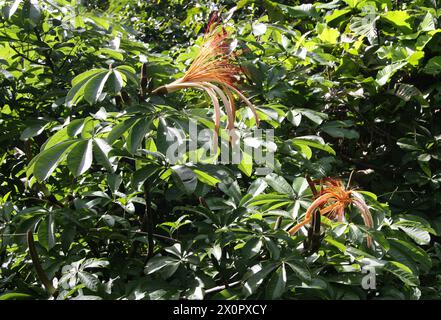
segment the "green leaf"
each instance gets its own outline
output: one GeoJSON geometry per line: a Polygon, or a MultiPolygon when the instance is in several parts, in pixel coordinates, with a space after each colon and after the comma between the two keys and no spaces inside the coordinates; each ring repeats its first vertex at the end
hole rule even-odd
{"type": "Polygon", "coordinates": [[[127,138],[127,147],[128,151],[132,154],[135,154],[137,150],[141,144],[145,136],[150,129],[151,120],[147,118],[142,118],[137,121],[131,128],[131,129],[127,138]]]}
{"type": "Polygon", "coordinates": [[[385,85],[392,76],[399,70],[407,64],[407,62],[398,62],[386,66],[377,73],[376,82],[379,86],[381,86],[385,85]]]}
{"type": "Polygon", "coordinates": [[[432,58],[427,62],[427,63],[423,69],[424,72],[431,75],[437,75],[441,73],[441,56],[437,56],[432,58]]]}
{"type": "Polygon", "coordinates": [[[27,140],[32,137],[38,136],[42,133],[49,123],[46,121],[36,121],[25,128],[25,130],[21,133],[20,138],[20,140],[27,140]]]}
{"type": "MultiPolygon", "coordinates": [[[[16,0],[9,6],[3,7],[4,13],[7,18],[10,19],[14,14],[23,0],[16,0]]],[[[2,5],[4,5],[3,3],[2,5]]]]}
{"type": "Polygon", "coordinates": [[[287,114],[287,119],[296,127],[300,125],[302,118],[302,113],[298,111],[294,110],[290,110],[287,114]]]}
{"type": "Polygon", "coordinates": [[[429,254],[422,249],[418,246],[407,241],[396,239],[389,239],[390,244],[390,248],[388,253],[394,260],[404,264],[409,267],[413,266],[412,269],[418,272],[418,268],[415,267],[416,263],[420,266],[422,270],[429,271],[432,266],[432,262],[429,254]]]}
{"type": "Polygon", "coordinates": [[[344,9],[340,10],[336,10],[332,11],[332,13],[325,16],[325,21],[328,23],[345,15],[352,11],[349,9],[344,9]]]}
{"type": "Polygon", "coordinates": [[[70,136],[69,138],[67,127],[65,127],[57,132],[44,143],[41,148],[41,151],[47,150],[48,149],[63,141],[70,139],[70,136]]]}
{"type": "Polygon", "coordinates": [[[192,171],[197,175],[198,180],[201,181],[201,182],[211,186],[214,186],[220,182],[220,180],[206,172],[199,170],[196,169],[192,171]]]}
{"type": "Polygon", "coordinates": [[[346,251],[346,246],[342,243],[328,236],[327,235],[324,239],[326,242],[335,247],[343,253],[346,251]]]}
{"type": "Polygon", "coordinates": [[[383,14],[382,17],[393,24],[397,27],[399,28],[403,28],[411,31],[412,29],[411,25],[407,22],[411,17],[407,11],[395,10],[397,11],[389,11],[383,14]]]}
{"type": "Polygon", "coordinates": [[[108,171],[113,172],[114,172],[113,164],[111,162],[108,155],[112,148],[105,140],[97,138],[96,138],[94,139],[93,140],[93,151],[95,158],[97,162],[105,167],[108,171]]]}
{"type": "Polygon", "coordinates": [[[158,174],[160,167],[154,164],[148,164],[133,173],[132,180],[132,184],[137,191],[140,187],[144,182],[144,181],[148,179],[154,175],[158,174]]]}
{"type": "Polygon", "coordinates": [[[317,16],[317,12],[313,5],[311,4],[304,4],[296,6],[290,6],[282,4],[275,2],[279,8],[283,11],[284,14],[291,18],[304,18],[313,17],[317,16]]]}
{"type": "Polygon", "coordinates": [[[328,145],[325,143],[323,139],[317,136],[303,136],[301,137],[295,138],[291,140],[294,145],[305,146],[307,146],[322,150],[327,152],[333,155],[336,155],[335,151],[328,145]]]}
{"type": "Polygon", "coordinates": [[[369,40],[370,44],[374,44],[377,42],[378,36],[376,25],[376,21],[380,18],[376,14],[372,12],[363,17],[355,17],[351,19],[350,28],[356,35],[361,36],[365,36],[369,40]]]}
{"type": "Polygon", "coordinates": [[[156,273],[157,272],[165,269],[166,270],[164,275],[166,279],[167,278],[174,274],[177,270],[180,264],[179,260],[175,258],[164,256],[155,256],[149,260],[145,268],[145,273],[148,274],[156,273]]]}
{"type": "Polygon", "coordinates": [[[331,136],[335,138],[357,139],[359,138],[359,135],[357,131],[352,129],[347,129],[352,126],[343,121],[332,121],[325,124],[325,125],[321,127],[322,130],[331,136]]]}
{"type": "Polygon", "coordinates": [[[52,213],[49,213],[46,217],[40,224],[38,230],[38,242],[45,248],[49,251],[50,250],[55,246],[55,229],[54,218],[52,213]]]}
{"type": "Polygon", "coordinates": [[[422,245],[426,245],[430,243],[430,235],[427,231],[420,229],[416,227],[404,226],[398,226],[398,228],[405,232],[408,236],[414,240],[417,244],[422,245]]]}
{"type": "Polygon", "coordinates": [[[71,172],[76,176],[80,176],[89,169],[92,163],[93,157],[93,140],[91,139],[89,140],[84,140],[77,143],[72,149],[67,157],[67,164],[71,172]]]}
{"type": "Polygon", "coordinates": [[[291,112],[296,112],[306,117],[315,123],[319,125],[325,120],[328,118],[327,114],[309,109],[298,108],[296,109],[291,110],[291,112]]]}
{"type": "Polygon", "coordinates": [[[253,238],[249,240],[248,240],[242,249],[243,255],[246,259],[250,259],[256,255],[259,254],[263,244],[261,239],[259,238],[253,238]]]}
{"type": "Polygon", "coordinates": [[[136,121],[138,119],[134,118],[129,118],[119,123],[115,126],[112,129],[108,135],[106,139],[109,144],[111,145],[125,133],[131,128],[136,121]]]}
{"type": "Polygon", "coordinates": [[[405,101],[410,101],[412,97],[419,96],[423,95],[422,94],[414,85],[405,84],[399,83],[401,84],[397,84],[395,95],[405,101]]]}
{"type": "Polygon", "coordinates": [[[311,279],[311,274],[306,267],[305,267],[298,262],[297,262],[292,259],[288,261],[286,261],[286,263],[296,274],[299,278],[305,281],[310,281],[311,279]]]}
{"type": "Polygon", "coordinates": [[[298,197],[300,197],[311,194],[311,192],[313,191],[309,190],[309,185],[307,179],[302,177],[296,177],[293,181],[292,186],[293,190],[297,196],[298,197]]]}
{"type": "Polygon", "coordinates": [[[76,86],[81,83],[84,83],[91,79],[94,76],[107,72],[108,70],[100,68],[101,69],[96,69],[96,68],[84,72],[74,77],[71,82],[72,84],[72,86],[76,86]]]}
{"type": "Polygon", "coordinates": [[[277,194],[262,194],[255,197],[248,202],[247,201],[246,206],[256,206],[264,204],[267,204],[275,202],[283,202],[290,201],[289,197],[285,195],[277,194]]]}
{"type": "Polygon", "coordinates": [[[252,29],[253,33],[255,36],[259,36],[265,34],[267,30],[267,26],[263,23],[256,23],[252,25],[252,29]]]}
{"type": "Polygon", "coordinates": [[[85,122],[91,119],[89,118],[86,118],[82,119],[76,119],[69,123],[66,128],[67,128],[67,135],[70,137],[74,137],[81,133],[84,127],[85,122]]]}
{"type": "Polygon", "coordinates": [[[431,13],[427,12],[423,20],[419,26],[418,25],[418,30],[424,32],[431,31],[436,29],[436,20],[431,13]]]}
{"type": "Polygon", "coordinates": [[[79,271],[77,274],[80,281],[89,289],[93,291],[97,291],[100,284],[100,282],[96,275],[83,271],[79,271]]]}
{"type": "Polygon", "coordinates": [[[273,173],[268,175],[265,178],[265,180],[269,186],[271,186],[274,190],[280,194],[285,194],[290,196],[291,197],[295,197],[295,194],[293,189],[289,183],[282,177],[276,174],[273,173]]]}
{"type": "Polygon", "coordinates": [[[33,298],[31,295],[23,293],[15,292],[8,292],[10,293],[5,293],[1,295],[0,296],[0,301],[7,300],[18,300],[31,299],[33,298]]]}
{"type": "Polygon", "coordinates": [[[245,296],[249,296],[255,293],[259,287],[263,282],[264,279],[276,268],[278,264],[273,263],[269,263],[262,267],[262,266],[258,264],[252,267],[250,272],[251,276],[249,276],[244,284],[243,291],[243,292],[245,296]]]}
{"type": "Polygon", "coordinates": [[[136,76],[136,70],[131,67],[126,65],[122,65],[115,68],[113,69],[116,70],[122,73],[133,85],[138,86],[139,84],[139,82],[136,76]]]}
{"type": "Polygon", "coordinates": [[[392,273],[404,283],[410,286],[418,286],[419,284],[419,280],[412,272],[412,270],[403,264],[395,261],[390,261],[386,264],[385,264],[383,268],[384,270],[392,273]]]}
{"type": "Polygon", "coordinates": [[[329,28],[320,24],[318,26],[318,38],[323,42],[331,44],[336,44],[339,36],[341,35],[337,29],[329,28]]]}
{"type": "Polygon", "coordinates": [[[267,297],[272,300],[280,298],[285,291],[287,280],[287,276],[286,271],[285,264],[282,264],[274,273],[271,277],[268,283],[267,288],[267,297]]]}
{"type": "Polygon", "coordinates": [[[46,150],[39,154],[34,166],[33,173],[36,178],[40,181],[43,181],[49,177],[55,169],[62,158],[70,148],[73,144],[77,143],[74,141],[64,141],[46,150]]]}
{"type": "Polygon", "coordinates": [[[105,73],[100,73],[92,77],[88,80],[84,86],[84,99],[91,105],[95,104],[99,99],[102,93],[104,86],[106,83],[108,78],[112,72],[110,71],[109,71],[105,73]]]}
{"type": "Polygon", "coordinates": [[[195,173],[189,168],[185,166],[181,165],[172,166],[173,172],[172,176],[175,182],[180,189],[187,194],[191,194],[195,191],[197,184],[197,177],[195,173]]]}
{"type": "Polygon", "coordinates": [[[92,69],[85,72],[75,77],[72,81],[73,86],[69,91],[66,97],[65,102],[68,107],[71,107],[77,104],[84,96],[85,89],[87,82],[96,77],[103,76],[108,72],[106,69],[92,69]]]}
{"type": "Polygon", "coordinates": [[[242,158],[238,166],[238,167],[245,175],[250,176],[251,176],[253,169],[253,165],[252,156],[246,152],[243,152],[242,154],[242,158]]]}
{"type": "Polygon", "coordinates": [[[117,93],[121,91],[121,90],[125,85],[125,77],[122,73],[115,69],[113,69],[110,76],[109,80],[110,88],[112,89],[113,93],[117,93]]]}

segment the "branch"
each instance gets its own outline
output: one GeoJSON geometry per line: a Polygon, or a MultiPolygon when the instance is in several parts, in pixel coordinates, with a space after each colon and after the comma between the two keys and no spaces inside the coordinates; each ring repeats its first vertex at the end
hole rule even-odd
{"type": "Polygon", "coordinates": [[[49,280],[42,267],[38,257],[38,254],[35,247],[35,243],[33,237],[33,233],[30,229],[27,233],[27,241],[32,261],[36,272],[38,277],[43,284],[49,294],[53,296],[55,294],[56,290],[53,286],[51,281],[49,280]]]}
{"type": "Polygon", "coordinates": [[[153,218],[153,214],[151,206],[151,199],[150,195],[149,186],[145,181],[143,185],[144,189],[144,195],[146,204],[145,209],[144,215],[142,220],[141,231],[146,232],[147,232],[148,248],[147,260],[151,258],[153,255],[154,245],[153,232],[154,230],[153,225],[154,223],[153,218]]]}
{"type": "Polygon", "coordinates": [[[9,45],[14,52],[21,57],[30,62],[36,64],[43,66],[47,66],[46,64],[29,58],[25,55],[20,52],[11,44],[9,44],[9,45]]]}
{"type": "Polygon", "coordinates": [[[223,285],[215,287],[205,290],[206,295],[207,294],[219,291],[221,291],[227,288],[235,286],[241,283],[241,281],[238,281],[231,283],[227,285],[223,285]]]}
{"type": "MultiPolygon", "coordinates": [[[[45,51],[43,51],[43,54],[45,58],[46,64],[51,70],[54,75],[55,73],[55,68],[51,58],[49,54],[45,51]]],[[[41,36],[37,28],[34,28],[34,31],[38,41],[44,43],[45,43],[41,38],[41,36]]]]}

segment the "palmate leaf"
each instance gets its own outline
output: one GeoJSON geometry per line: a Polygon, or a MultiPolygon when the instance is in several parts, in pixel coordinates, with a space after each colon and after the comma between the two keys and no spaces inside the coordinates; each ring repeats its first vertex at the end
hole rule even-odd
{"type": "Polygon", "coordinates": [[[92,105],[99,101],[103,97],[102,94],[106,86],[111,93],[119,93],[129,80],[132,84],[137,83],[134,69],[128,66],[119,66],[113,69],[92,69],[82,73],[74,78],[72,81],[72,87],[69,91],[66,97],[65,102],[68,107],[74,106],[80,102],[83,99],[92,105]]]}

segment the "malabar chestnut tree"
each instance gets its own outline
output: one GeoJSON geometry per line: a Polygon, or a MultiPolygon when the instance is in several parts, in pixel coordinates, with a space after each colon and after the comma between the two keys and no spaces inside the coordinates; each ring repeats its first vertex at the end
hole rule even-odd
{"type": "Polygon", "coordinates": [[[277,0],[155,1],[83,1],[81,5],[66,1],[0,0],[0,287],[0,300],[22,299],[440,299],[441,168],[441,84],[440,9],[435,0],[389,1],[340,0],[309,3],[277,0]],[[239,161],[221,161],[222,146],[235,145],[240,152],[239,161]],[[274,153],[273,163],[253,161],[256,150],[274,153]],[[212,133],[210,138],[194,143],[193,126],[212,133]],[[367,269],[374,271],[375,287],[362,286],[367,269]],[[184,150],[174,162],[168,150],[184,150]],[[206,145],[218,148],[214,155],[206,155],[206,145]],[[252,135],[259,128],[261,136],[252,135]]]}

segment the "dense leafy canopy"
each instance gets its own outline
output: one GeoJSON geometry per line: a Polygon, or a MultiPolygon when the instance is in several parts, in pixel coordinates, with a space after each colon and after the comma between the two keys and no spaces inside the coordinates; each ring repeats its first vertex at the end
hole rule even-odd
{"type": "MultiPolygon", "coordinates": [[[[0,299],[214,299],[400,299],[441,298],[441,247],[439,242],[441,231],[441,6],[437,0],[396,1],[388,0],[337,0],[325,2],[254,0],[85,1],[82,5],[66,0],[0,0],[0,299]],[[275,160],[272,174],[256,175],[259,165],[242,160],[239,164],[215,164],[212,159],[171,163],[165,154],[170,144],[164,137],[182,128],[185,142],[190,119],[198,122],[198,126],[213,130],[213,107],[204,92],[191,89],[164,95],[151,94],[151,90],[181,77],[198,52],[209,17],[217,9],[239,55],[237,61],[244,73],[239,89],[255,104],[262,129],[274,129],[275,160]],[[352,172],[351,182],[369,206],[375,228],[366,228],[356,206],[348,206],[344,223],[323,218],[319,249],[311,254],[303,250],[307,227],[291,237],[286,231],[301,219],[314,198],[307,178],[337,177],[347,182],[352,172]],[[375,270],[375,288],[362,289],[367,267],[375,270]],[[365,245],[368,234],[373,238],[373,247],[365,245]]],[[[256,127],[256,121],[248,107],[237,102],[236,129],[242,133],[256,127]]],[[[252,145],[263,143],[252,139],[244,142],[252,145]]]]}

